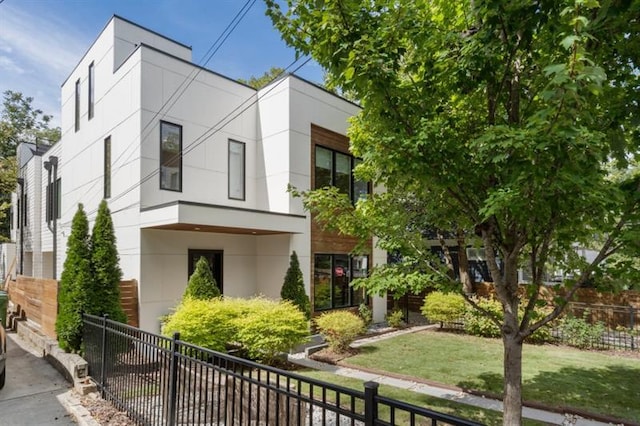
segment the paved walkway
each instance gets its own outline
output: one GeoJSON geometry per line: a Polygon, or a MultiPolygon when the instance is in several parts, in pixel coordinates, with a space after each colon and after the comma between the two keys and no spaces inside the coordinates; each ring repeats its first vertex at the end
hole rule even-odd
{"type": "MultiPolygon", "coordinates": [[[[297,353],[288,356],[290,361],[306,367],[364,381],[373,381],[384,384],[439,398],[450,400],[459,403],[502,412],[503,408],[502,401],[469,394],[464,392],[397,378],[379,374],[371,373],[352,368],[348,368],[319,362],[307,358],[304,353],[297,353]]],[[[553,425],[600,426],[608,425],[608,423],[585,419],[574,415],[565,415],[527,407],[523,407],[523,417],[553,425]]],[[[358,340],[352,346],[357,347],[399,335],[421,331],[434,326],[419,326],[358,340]]]]}

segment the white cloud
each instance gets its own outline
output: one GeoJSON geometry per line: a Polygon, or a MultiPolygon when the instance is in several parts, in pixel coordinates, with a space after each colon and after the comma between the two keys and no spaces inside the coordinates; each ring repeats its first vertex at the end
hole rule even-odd
{"type": "Polygon", "coordinates": [[[11,73],[20,74],[24,74],[25,70],[17,64],[10,58],[6,56],[0,56],[0,69],[4,70],[11,73]]]}

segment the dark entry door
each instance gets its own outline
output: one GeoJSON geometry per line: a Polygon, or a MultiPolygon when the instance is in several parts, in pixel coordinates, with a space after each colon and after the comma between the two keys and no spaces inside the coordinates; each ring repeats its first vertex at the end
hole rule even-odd
{"type": "Polygon", "coordinates": [[[222,294],[224,294],[223,287],[223,250],[212,250],[190,249],[188,251],[188,277],[190,277],[194,271],[196,264],[200,257],[204,257],[208,262],[214,278],[216,281],[217,286],[222,294]]]}

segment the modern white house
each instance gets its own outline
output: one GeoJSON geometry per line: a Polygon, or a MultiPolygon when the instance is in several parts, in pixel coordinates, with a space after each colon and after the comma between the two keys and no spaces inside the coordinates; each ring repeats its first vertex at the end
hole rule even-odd
{"type": "MultiPolygon", "coordinates": [[[[369,184],[355,180],[351,171],[358,160],[348,154],[347,119],[360,111],[358,106],[292,74],[257,90],[192,63],[190,47],[114,15],[61,87],[62,140],[49,149],[23,144],[20,153],[20,182],[15,195],[13,229],[20,274],[46,278],[60,278],[73,216],[82,202],[92,224],[101,199],[107,199],[114,223],[123,278],[138,280],[140,328],[157,332],[160,319],[180,300],[196,260],[205,255],[224,296],[246,297],[258,294],[278,298],[291,253],[296,250],[315,312],[357,306],[364,298],[348,285],[353,278],[366,274],[372,264],[386,262],[386,253],[373,249],[363,256],[351,256],[354,240],[321,231],[300,202],[286,191],[289,184],[303,190],[332,184],[350,193],[354,200],[371,189],[369,184]]],[[[387,309],[384,298],[371,298],[375,319],[382,320],[387,309]]]]}

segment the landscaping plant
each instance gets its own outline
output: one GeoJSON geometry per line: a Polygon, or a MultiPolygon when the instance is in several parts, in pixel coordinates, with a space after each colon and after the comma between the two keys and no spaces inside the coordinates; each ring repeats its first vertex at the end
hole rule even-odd
{"type": "Polygon", "coordinates": [[[439,291],[435,291],[428,294],[425,298],[424,303],[421,309],[422,314],[430,321],[436,322],[440,322],[441,326],[445,323],[451,323],[460,322],[464,315],[467,305],[462,295],[454,293],[446,293],[439,291]]]}
{"type": "Polygon", "coordinates": [[[349,345],[360,335],[365,332],[365,325],[363,320],[356,315],[348,311],[335,311],[325,313],[314,319],[316,325],[321,335],[328,344],[330,349],[337,353],[344,353],[349,349],[349,345]]]}
{"type": "Polygon", "coordinates": [[[206,300],[220,296],[220,291],[214,278],[208,262],[205,257],[200,257],[196,263],[196,266],[194,271],[190,277],[183,297],[202,300],[206,300]]]}
{"type": "Polygon", "coordinates": [[[68,352],[79,352],[81,348],[83,327],[82,314],[87,310],[88,298],[86,284],[92,279],[91,268],[91,258],[88,219],[80,203],[71,223],[71,232],[67,241],[67,251],[59,286],[58,298],[59,306],[55,327],[57,337],[60,348],[68,352]]]}
{"type": "Polygon", "coordinates": [[[128,319],[122,308],[120,296],[120,282],[122,278],[122,272],[119,266],[119,259],[113,225],[110,212],[106,201],[102,200],[99,206],[95,222],[90,239],[91,265],[92,279],[87,282],[87,313],[100,316],[106,314],[111,320],[126,323],[128,319]]]}
{"type": "Polygon", "coordinates": [[[287,269],[280,295],[282,299],[290,301],[304,313],[306,320],[310,319],[311,311],[310,300],[305,290],[302,272],[299,263],[297,255],[294,250],[291,255],[289,268],[287,269]]]}
{"type": "Polygon", "coordinates": [[[386,315],[386,318],[388,325],[394,328],[400,328],[404,326],[405,325],[404,316],[402,310],[398,309],[395,309],[386,315]]]}
{"type": "Polygon", "coordinates": [[[568,315],[561,320],[559,326],[559,330],[561,334],[563,342],[569,345],[582,349],[593,348],[597,348],[601,342],[605,331],[605,325],[600,321],[592,324],[587,321],[589,314],[588,310],[584,310],[582,318],[577,318],[572,315],[568,315]]]}
{"type": "Polygon", "coordinates": [[[365,325],[365,327],[367,327],[372,323],[373,319],[373,314],[372,310],[369,306],[369,305],[363,302],[358,307],[358,314],[363,321],[365,325]]]}

